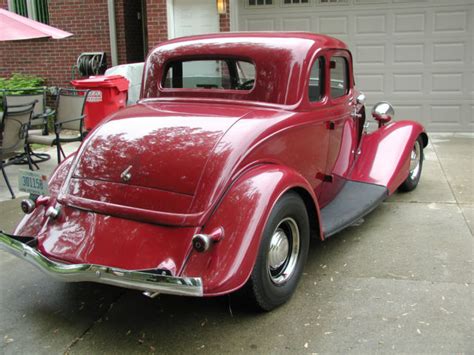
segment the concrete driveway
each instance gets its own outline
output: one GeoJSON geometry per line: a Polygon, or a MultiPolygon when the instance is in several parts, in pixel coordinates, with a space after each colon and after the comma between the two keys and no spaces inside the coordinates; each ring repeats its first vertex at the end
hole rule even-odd
{"type": "MultiPolygon", "coordinates": [[[[473,168],[474,136],[460,134],[432,135],[432,144],[427,148],[423,175],[418,189],[408,194],[395,194],[368,216],[360,226],[350,228],[325,242],[312,242],[305,273],[295,294],[289,303],[270,313],[254,314],[225,297],[205,299],[165,296],[149,299],[136,292],[96,284],[64,284],[50,279],[27,264],[0,251],[0,352],[8,354],[27,353],[248,353],[264,354],[269,353],[474,353],[473,221],[474,217],[473,168]]],[[[17,200],[0,202],[1,227],[10,232],[21,217],[17,200]]]]}

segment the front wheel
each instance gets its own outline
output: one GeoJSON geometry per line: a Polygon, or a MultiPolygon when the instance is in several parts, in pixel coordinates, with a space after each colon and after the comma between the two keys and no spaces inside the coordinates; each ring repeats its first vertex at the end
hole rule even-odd
{"type": "Polygon", "coordinates": [[[261,310],[269,311],[289,300],[293,293],[301,276],[304,265],[308,254],[310,234],[308,215],[304,203],[297,193],[291,192],[282,196],[273,208],[264,230],[258,255],[250,278],[245,287],[248,299],[261,310]]]}
{"type": "Polygon", "coordinates": [[[406,180],[400,185],[399,190],[403,192],[408,192],[414,190],[417,186],[421,176],[422,169],[424,157],[423,150],[423,141],[420,135],[415,142],[414,146],[411,152],[410,161],[409,174],[406,180]]]}

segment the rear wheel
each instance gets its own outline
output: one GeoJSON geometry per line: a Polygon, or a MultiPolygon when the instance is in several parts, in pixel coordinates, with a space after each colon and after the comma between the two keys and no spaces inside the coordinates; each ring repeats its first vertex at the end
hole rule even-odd
{"type": "Polygon", "coordinates": [[[264,230],[258,255],[251,277],[245,287],[248,299],[261,310],[269,311],[289,300],[293,293],[301,276],[308,252],[310,235],[308,215],[304,203],[298,194],[291,192],[284,195],[276,204],[271,213],[264,230]]]}
{"type": "Polygon", "coordinates": [[[423,141],[420,135],[415,142],[414,146],[411,152],[410,161],[409,174],[406,180],[400,185],[399,190],[403,192],[408,192],[414,190],[417,186],[421,176],[423,161],[424,157],[423,150],[423,141]]]}

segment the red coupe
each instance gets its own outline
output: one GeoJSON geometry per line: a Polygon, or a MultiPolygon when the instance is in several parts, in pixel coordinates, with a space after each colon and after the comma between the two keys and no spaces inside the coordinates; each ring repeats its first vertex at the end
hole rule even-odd
{"type": "Polygon", "coordinates": [[[227,33],[181,38],[162,43],[149,54],[144,70],[141,97],[138,103],[111,116],[90,132],[77,152],[66,159],[51,176],[48,196],[34,196],[21,203],[26,214],[13,235],[0,234],[0,246],[63,281],[91,281],[140,290],[151,297],[159,293],[195,296],[215,296],[238,291],[263,310],[271,310],[291,298],[303,270],[311,238],[326,239],[357,221],[398,190],[412,191],[419,182],[428,137],[420,123],[409,121],[390,122],[394,112],[389,102],[380,102],[371,112],[379,128],[368,133],[364,95],[355,88],[351,53],[343,42],[327,36],[305,33],[227,33]]]}

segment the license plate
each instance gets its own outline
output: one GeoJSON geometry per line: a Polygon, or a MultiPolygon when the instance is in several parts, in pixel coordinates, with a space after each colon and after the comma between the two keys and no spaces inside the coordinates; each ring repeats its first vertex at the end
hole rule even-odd
{"type": "Polygon", "coordinates": [[[44,174],[38,172],[27,170],[19,170],[19,179],[18,183],[20,192],[21,191],[36,195],[49,195],[48,186],[48,176],[44,174]]]}

